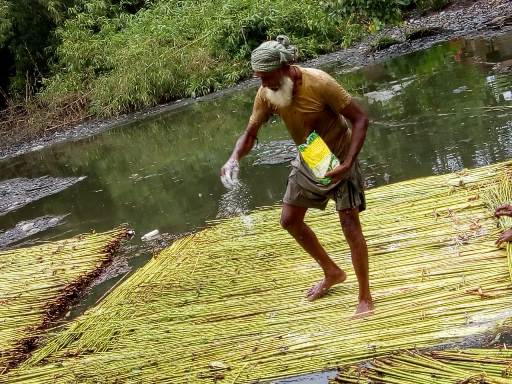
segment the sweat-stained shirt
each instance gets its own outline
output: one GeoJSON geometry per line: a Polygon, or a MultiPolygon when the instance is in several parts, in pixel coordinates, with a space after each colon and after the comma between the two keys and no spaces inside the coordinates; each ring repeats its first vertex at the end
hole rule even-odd
{"type": "Polygon", "coordinates": [[[301,72],[301,78],[296,86],[291,105],[284,108],[279,108],[272,104],[266,99],[265,94],[267,89],[261,86],[256,95],[250,121],[262,124],[268,121],[272,114],[279,114],[286,126],[295,144],[299,145],[305,142],[307,137],[312,131],[316,131],[322,138],[340,161],[344,160],[350,144],[351,132],[345,120],[340,113],[351,101],[351,96],[333,77],[321,70],[294,66],[301,72]]]}

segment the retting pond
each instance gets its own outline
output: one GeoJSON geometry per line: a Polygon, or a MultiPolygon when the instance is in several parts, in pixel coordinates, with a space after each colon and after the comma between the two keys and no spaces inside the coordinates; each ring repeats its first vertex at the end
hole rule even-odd
{"type": "MultiPolygon", "coordinates": [[[[130,122],[93,137],[57,145],[1,162],[1,181],[19,177],[34,178],[44,176],[85,178],[64,191],[41,199],[0,217],[0,230],[7,230],[21,221],[48,215],[66,215],[63,224],[34,236],[38,240],[62,238],[89,230],[103,231],[126,222],[138,233],[132,244],[131,267],[141,266],[149,257],[139,237],[156,228],[162,233],[179,234],[198,230],[212,219],[245,213],[256,207],[279,203],[284,192],[290,161],[294,156],[294,148],[281,121],[270,121],[261,131],[258,145],[242,163],[241,174],[242,188],[228,194],[219,179],[219,170],[228,157],[236,139],[244,129],[251,111],[256,88],[250,87],[223,96],[197,100],[177,109],[130,122]]],[[[459,39],[437,45],[429,49],[358,69],[346,69],[342,64],[323,67],[340,81],[369,114],[371,122],[361,158],[368,188],[403,180],[451,172],[498,162],[512,158],[512,34],[489,39],[479,38],[471,40],[459,39]]],[[[91,304],[117,280],[118,276],[99,285],[88,299],[91,304]]]]}

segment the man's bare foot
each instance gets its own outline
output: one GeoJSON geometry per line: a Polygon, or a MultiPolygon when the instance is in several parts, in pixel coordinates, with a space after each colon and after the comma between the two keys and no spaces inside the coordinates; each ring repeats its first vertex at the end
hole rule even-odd
{"type": "Polygon", "coordinates": [[[373,315],[374,306],[371,298],[367,299],[364,299],[360,300],[356,309],[355,313],[352,317],[352,319],[359,319],[373,315]]]}
{"type": "Polygon", "coordinates": [[[317,283],[311,288],[308,290],[307,297],[308,301],[313,301],[325,295],[327,292],[333,285],[341,283],[345,281],[347,276],[345,272],[340,269],[339,271],[332,275],[327,276],[323,279],[317,283]]]}

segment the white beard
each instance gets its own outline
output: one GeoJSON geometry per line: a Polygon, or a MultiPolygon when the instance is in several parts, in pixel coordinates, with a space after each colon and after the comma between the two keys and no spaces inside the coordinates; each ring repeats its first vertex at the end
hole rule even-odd
{"type": "Polygon", "coordinates": [[[293,88],[294,84],[291,78],[287,76],[283,76],[279,89],[275,91],[269,88],[266,88],[266,97],[269,102],[274,105],[278,108],[283,108],[287,107],[291,104],[293,95],[293,88]]]}

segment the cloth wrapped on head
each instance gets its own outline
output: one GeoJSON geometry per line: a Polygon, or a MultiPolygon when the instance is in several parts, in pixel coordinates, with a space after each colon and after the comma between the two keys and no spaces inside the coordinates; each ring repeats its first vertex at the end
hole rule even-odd
{"type": "Polygon", "coordinates": [[[297,51],[296,47],[291,45],[288,37],[284,35],[280,35],[274,40],[265,42],[252,51],[251,58],[251,64],[253,71],[262,72],[270,72],[279,68],[284,64],[291,64],[297,59],[297,51]]]}

